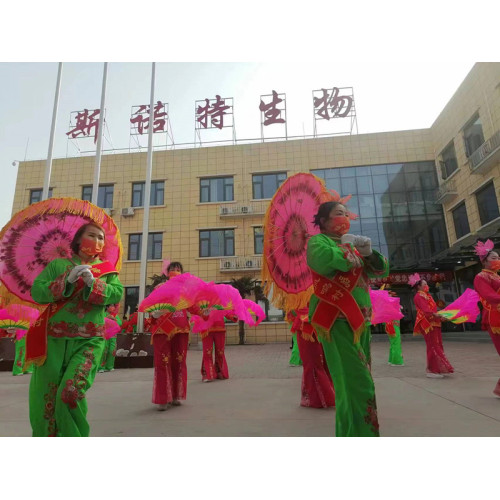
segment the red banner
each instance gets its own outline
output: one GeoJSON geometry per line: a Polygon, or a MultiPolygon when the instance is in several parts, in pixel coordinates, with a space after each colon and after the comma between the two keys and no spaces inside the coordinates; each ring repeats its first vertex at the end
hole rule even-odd
{"type": "MultiPolygon", "coordinates": [[[[403,284],[407,285],[409,276],[414,274],[415,271],[410,272],[398,272],[389,274],[386,278],[371,278],[369,283],[373,285],[392,284],[403,284]]],[[[432,283],[453,281],[453,272],[449,271],[440,271],[442,272],[434,271],[423,271],[419,273],[421,278],[426,280],[428,283],[432,283]]]]}

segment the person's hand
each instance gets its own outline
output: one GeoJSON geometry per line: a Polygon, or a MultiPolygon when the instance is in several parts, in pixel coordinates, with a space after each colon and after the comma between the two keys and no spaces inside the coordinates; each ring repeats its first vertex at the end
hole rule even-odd
{"type": "Polygon", "coordinates": [[[352,243],[354,246],[357,236],[353,234],[348,233],[341,236],[341,244],[352,243]]]}
{"type": "Polygon", "coordinates": [[[166,313],[168,311],[156,310],[151,313],[151,316],[156,319],[160,317],[166,313]]]}
{"type": "Polygon", "coordinates": [[[355,239],[354,244],[357,249],[362,256],[365,257],[372,255],[371,240],[369,237],[360,236],[356,236],[355,239]]]}
{"type": "Polygon", "coordinates": [[[78,277],[82,274],[83,271],[90,269],[91,265],[77,265],[71,270],[67,278],[69,283],[73,283],[77,281],[78,277]]]}
{"type": "Polygon", "coordinates": [[[89,269],[84,269],[80,274],[86,286],[91,287],[94,280],[95,279],[92,273],[89,269]]]}
{"type": "Polygon", "coordinates": [[[10,327],[11,328],[7,328],[6,331],[10,334],[15,334],[17,330],[16,328],[10,327]]]}

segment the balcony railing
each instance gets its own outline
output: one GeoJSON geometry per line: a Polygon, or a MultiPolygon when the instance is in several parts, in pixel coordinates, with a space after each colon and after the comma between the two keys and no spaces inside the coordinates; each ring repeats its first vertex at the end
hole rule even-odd
{"type": "Polygon", "coordinates": [[[455,198],[458,194],[456,187],[455,180],[450,180],[443,183],[440,187],[436,194],[435,199],[436,203],[440,203],[443,204],[448,202],[455,198]]]}
{"type": "Polygon", "coordinates": [[[236,204],[220,205],[220,216],[229,217],[236,217],[248,215],[262,215],[266,212],[269,202],[251,202],[243,204],[236,204]]]}
{"type": "Polygon", "coordinates": [[[261,269],[262,261],[262,257],[249,256],[251,257],[228,257],[220,259],[220,271],[225,271],[229,272],[234,271],[253,271],[261,269]]]}
{"type": "Polygon", "coordinates": [[[469,158],[469,165],[472,174],[482,174],[494,165],[500,160],[500,129],[489,139],[482,144],[469,158]]]}

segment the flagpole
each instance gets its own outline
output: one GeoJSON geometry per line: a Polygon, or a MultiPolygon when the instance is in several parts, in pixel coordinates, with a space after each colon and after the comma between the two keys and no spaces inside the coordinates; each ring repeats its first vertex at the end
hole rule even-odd
{"type": "MultiPolygon", "coordinates": [[[[147,160],[146,179],[144,191],[144,202],[142,239],[141,252],[140,275],[139,298],[139,304],[144,300],[145,296],[147,261],[147,253],[149,229],[150,196],[152,172],[153,146],[154,103],[155,77],[155,62],[152,63],[151,84],[149,117],[148,140],[148,149],[147,160]]],[[[143,332],[144,322],[144,316],[142,312],[138,314],[137,332],[143,332]]]]}
{"type": "Polygon", "coordinates": [[[54,103],[50,136],[49,144],[46,167],[45,172],[44,182],[42,194],[42,200],[48,199],[49,190],[51,173],[52,166],[53,148],[57,115],[58,109],[60,91],[60,87],[62,74],[62,67],[63,63],[59,62],[58,71],[54,103]]]}
{"type": "Polygon", "coordinates": [[[102,141],[104,126],[104,121],[106,89],[107,80],[108,64],[106,61],[104,64],[100,111],[98,125],[97,135],[98,133],[97,144],[96,159],[94,173],[94,178],[91,202],[97,206],[100,173],[102,146],[102,141]]]}

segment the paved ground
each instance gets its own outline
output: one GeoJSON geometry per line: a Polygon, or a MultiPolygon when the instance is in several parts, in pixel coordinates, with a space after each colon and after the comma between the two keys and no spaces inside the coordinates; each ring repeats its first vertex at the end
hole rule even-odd
{"type": "MultiPolygon", "coordinates": [[[[302,368],[287,366],[290,353],[289,344],[228,346],[226,350],[231,379],[202,384],[200,372],[201,350],[190,349],[188,353],[188,384],[187,399],[182,405],[159,413],[151,403],[152,369],[122,369],[98,375],[88,395],[91,436],[334,436],[335,409],[305,409],[299,406],[302,368]]],[[[403,350],[406,363],[404,367],[387,366],[388,342],[380,340],[372,343],[373,371],[375,382],[381,432],[382,436],[500,436],[500,398],[493,396],[492,391],[500,374],[500,360],[491,342],[459,342],[445,341],[445,350],[457,373],[442,379],[425,378],[425,345],[423,340],[403,339],[403,350]]],[[[14,378],[9,372],[0,372],[0,436],[29,436],[28,400],[29,375],[14,378]]]]}

